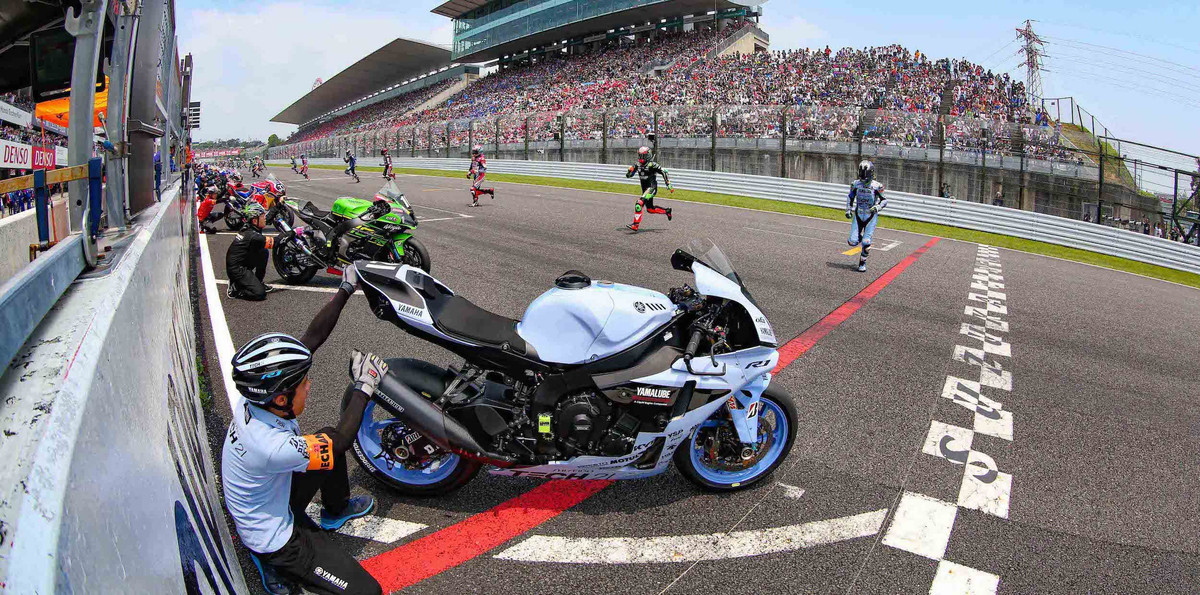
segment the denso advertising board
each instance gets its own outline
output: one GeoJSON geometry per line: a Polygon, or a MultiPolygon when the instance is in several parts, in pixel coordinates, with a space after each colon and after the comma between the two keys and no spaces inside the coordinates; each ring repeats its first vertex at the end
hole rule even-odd
{"type": "Polygon", "coordinates": [[[27,169],[32,169],[32,147],[27,144],[20,143],[4,140],[0,140],[0,167],[6,168],[27,169]]]}

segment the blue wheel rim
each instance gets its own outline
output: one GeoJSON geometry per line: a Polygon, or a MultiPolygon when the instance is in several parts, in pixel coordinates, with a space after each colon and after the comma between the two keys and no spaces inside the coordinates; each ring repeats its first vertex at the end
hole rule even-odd
{"type": "Polygon", "coordinates": [[[702,458],[702,447],[698,447],[697,442],[702,428],[718,426],[721,422],[710,419],[704,422],[692,435],[688,442],[690,460],[693,467],[700,477],[711,483],[729,486],[754,480],[769,470],[784,453],[790,429],[788,419],[782,408],[772,400],[764,398],[761,401],[763,408],[760,414],[759,433],[759,444],[764,443],[769,436],[772,440],[771,446],[753,466],[737,471],[729,471],[710,467],[702,458]],[[761,417],[772,416],[775,422],[774,430],[766,431],[761,417]]]}
{"type": "Polygon", "coordinates": [[[372,417],[376,406],[374,401],[369,401],[364,409],[363,422],[359,427],[357,435],[358,443],[363,452],[377,470],[395,480],[407,484],[421,486],[435,484],[451,476],[459,464],[459,457],[455,454],[448,454],[441,459],[441,464],[436,470],[410,470],[398,464],[392,464],[383,451],[381,443],[381,432],[390,425],[402,423],[393,419],[376,420],[372,417]]]}

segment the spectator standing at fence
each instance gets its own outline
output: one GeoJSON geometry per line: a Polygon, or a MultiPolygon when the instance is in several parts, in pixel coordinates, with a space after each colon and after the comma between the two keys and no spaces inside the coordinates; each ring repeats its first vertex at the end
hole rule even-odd
{"type": "Polygon", "coordinates": [[[157,148],[153,156],[155,183],[155,188],[156,200],[161,200],[161,177],[162,171],[161,152],[157,148]]]}

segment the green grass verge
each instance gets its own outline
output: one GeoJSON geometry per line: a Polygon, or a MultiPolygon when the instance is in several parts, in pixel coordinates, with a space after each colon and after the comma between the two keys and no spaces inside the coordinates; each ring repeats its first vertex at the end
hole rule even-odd
{"type": "MultiPolygon", "coordinates": [[[[1084,250],[1010,236],[943,225],[882,216],[878,227],[983,244],[1104,267],[1200,288],[1200,275],[1084,250]]],[[[809,205],[741,196],[688,190],[677,190],[672,194],[661,194],[660,197],[675,200],[722,205],[839,221],[844,221],[844,211],[809,205]]],[[[497,181],[626,194],[633,196],[637,193],[627,184],[523,175],[489,173],[489,178],[497,181]]],[[[395,168],[395,173],[459,179],[465,179],[465,172],[431,169],[395,168]]],[[[310,168],[340,170],[345,169],[335,165],[310,165],[310,168]]],[[[361,172],[382,172],[380,167],[359,167],[361,172]]]]}
{"type": "Polygon", "coordinates": [[[203,408],[208,410],[213,400],[213,396],[210,388],[206,371],[206,367],[201,357],[197,354],[196,361],[196,365],[199,388],[199,397],[203,408]]]}

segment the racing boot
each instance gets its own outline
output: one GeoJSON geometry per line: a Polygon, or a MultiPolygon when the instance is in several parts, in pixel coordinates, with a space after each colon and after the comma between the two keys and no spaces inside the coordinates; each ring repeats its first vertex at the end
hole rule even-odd
{"type": "Polygon", "coordinates": [[[294,586],[278,574],[273,567],[261,561],[256,554],[251,553],[250,556],[261,577],[263,586],[267,593],[274,595],[289,595],[295,592],[294,586]]]}
{"type": "Polygon", "coordinates": [[[323,507],[320,512],[320,525],[322,529],[329,531],[335,531],[341,528],[347,521],[364,516],[371,512],[375,505],[375,499],[367,494],[350,498],[344,510],[337,514],[332,514],[323,507]]]}
{"type": "Polygon", "coordinates": [[[637,232],[638,228],[637,224],[632,223],[626,225],[626,228],[632,231],[633,232],[637,232]]]}
{"type": "Polygon", "coordinates": [[[857,268],[858,272],[865,272],[867,269],[867,259],[869,255],[870,247],[864,244],[861,249],[859,263],[857,268]]]}
{"type": "Polygon", "coordinates": [[[671,222],[673,215],[672,208],[668,207],[664,210],[666,210],[666,216],[669,222],[670,220],[671,222]]]}

